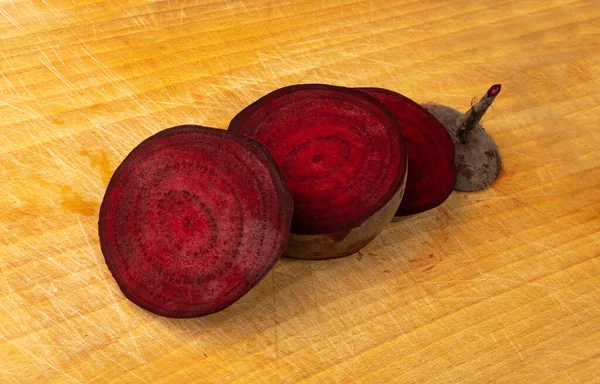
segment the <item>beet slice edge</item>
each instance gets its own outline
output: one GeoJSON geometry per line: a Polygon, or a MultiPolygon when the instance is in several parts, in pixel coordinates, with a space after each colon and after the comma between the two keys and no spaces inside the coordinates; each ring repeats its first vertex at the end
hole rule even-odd
{"type": "Polygon", "coordinates": [[[398,216],[410,215],[431,209],[443,203],[453,191],[457,176],[455,162],[455,149],[453,141],[443,125],[430,113],[416,102],[401,94],[387,89],[372,87],[358,89],[376,98],[387,108],[397,120],[405,138],[408,155],[408,171],[404,196],[396,214],[398,216]]]}
{"type": "Polygon", "coordinates": [[[112,176],[101,206],[98,225],[101,248],[107,265],[123,294],[135,304],[158,315],[180,318],[197,317],[220,311],[239,299],[263,278],[281,256],[287,242],[294,202],[281,174],[269,153],[255,141],[217,129],[191,125],[166,129],[146,139],[130,152],[112,176]]]}
{"type": "Polygon", "coordinates": [[[355,89],[323,84],[299,84],[280,88],[262,97],[239,112],[232,120],[228,129],[257,140],[267,148],[280,167],[294,198],[295,209],[291,233],[303,235],[317,235],[350,230],[359,226],[386,205],[404,185],[407,164],[405,142],[397,122],[388,110],[375,98],[355,89]]]}

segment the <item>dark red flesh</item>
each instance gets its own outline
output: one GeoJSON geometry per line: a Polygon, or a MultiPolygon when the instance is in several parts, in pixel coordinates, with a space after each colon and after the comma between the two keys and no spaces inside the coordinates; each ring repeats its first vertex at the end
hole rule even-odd
{"type": "Polygon", "coordinates": [[[400,188],[405,180],[406,164],[406,151],[403,136],[393,116],[375,98],[353,89],[321,84],[305,84],[281,88],[263,97],[241,111],[230,123],[229,130],[253,138],[265,146],[273,156],[281,170],[294,198],[294,214],[292,222],[292,232],[300,234],[320,234],[337,232],[357,227],[386,204],[400,188]]]}
{"type": "Polygon", "coordinates": [[[139,306],[157,314],[170,317],[197,317],[216,312],[232,304],[260,281],[281,256],[289,233],[293,208],[291,196],[275,163],[264,148],[252,140],[221,130],[196,126],[179,126],[162,131],[144,141],[131,152],[116,170],[110,181],[100,209],[99,224],[99,237],[106,264],[126,297],[139,306]]]}
{"type": "Polygon", "coordinates": [[[360,88],[360,90],[376,98],[388,108],[397,120],[405,138],[408,155],[408,171],[404,196],[396,215],[401,216],[413,214],[431,209],[443,203],[450,195],[454,187],[456,179],[456,169],[454,160],[455,148],[452,139],[442,124],[426,110],[414,101],[396,92],[379,88],[360,88]]]}
{"type": "Polygon", "coordinates": [[[500,92],[501,88],[501,84],[495,84],[488,90],[487,95],[489,97],[495,96],[500,92]]]}

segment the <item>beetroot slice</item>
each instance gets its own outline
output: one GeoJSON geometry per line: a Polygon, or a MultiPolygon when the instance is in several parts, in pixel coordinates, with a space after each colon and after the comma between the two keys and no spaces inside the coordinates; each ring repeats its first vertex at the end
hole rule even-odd
{"type": "MultiPolygon", "coordinates": [[[[229,126],[229,130],[255,139],[267,148],[279,166],[294,198],[294,213],[292,221],[292,235],[314,235],[331,234],[341,240],[349,235],[350,230],[358,227],[393,200],[399,203],[405,179],[406,167],[406,151],[403,137],[396,121],[387,109],[374,98],[354,89],[318,84],[305,84],[285,87],[270,93],[247,107],[234,117],[229,126]]],[[[365,243],[366,239],[351,237],[355,244],[348,244],[343,248],[320,254],[318,248],[309,255],[297,256],[286,251],[286,255],[304,258],[324,258],[339,257],[355,252],[359,242],[365,243]]],[[[374,237],[383,225],[378,222],[378,227],[362,231],[361,236],[374,237]]]]}
{"type": "Polygon", "coordinates": [[[394,91],[378,88],[358,88],[362,91],[376,98],[388,108],[397,120],[406,140],[408,156],[408,170],[405,193],[396,215],[401,216],[422,212],[433,208],[441,204],[449,197],[453,190],[457,175],[454,159],[455,155],[455,148],[451,137],[441,123],[425,109],[412,100],[394,91]]]}
{"type": "Polygon", "coordinates": [[[101,206],[99,220],[99,237],[106,264],[126,297],[139,306],[157,314],[170,317],[198,317],[219,311],[233,303],[259,282],[280,257],[287,241],[293,207],[292,198],[276,165],[266,150],[253,140],[235,135],[223,130],[188,125],[166,129],[145,140],[128,155],[112,176],[101,206]]]}

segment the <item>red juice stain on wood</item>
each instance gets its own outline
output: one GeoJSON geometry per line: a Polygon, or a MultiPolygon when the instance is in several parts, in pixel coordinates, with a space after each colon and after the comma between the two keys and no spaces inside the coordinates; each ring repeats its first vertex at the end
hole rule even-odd
{"type": "Polygon", "coordinates": [[[431,254],[427,257],[429,258],[433,258],[434,256],[434,254],[431,254]]]}
{"type": "Polygon", "coordinates": [[[441,229],[443,230],[447,230],[450,219],[450,215],[447,209],[443,207],[439,206],[441,207],[438,207],[438,211],[441,215],[440,216],[440,221],[441,229]]]}
{"type": "Polygon", "coordinates": [[[430,270],[436,266],[434,265],[433,265],[429,267],[424,269],[423,272],[430,270]]]}
{"type": "Polygon", "coordinates": [[[359,261],[362,260],[363,255],[359,250],[357,253],[357,258],[359,261]]]}
{"type": "Polygon", "coordinates": [[[499,172],[498,178],[498,180],[502,179],[506,179],[508,181],[512,179],[516,174],[516,171],[508,171],[503,167],[502,166],[499,172]]]}
{"type": "Polygon", "coordinates": [[[98,211],[98,205],[95,201],[86,200],[69,186],[64,186],[61,191],[62,199],[62,207],[67,210],[73,213],[80,214],[86,216],[90,216],[95,215],[98,211]]]}
{"type": "Polygon", "coordinates": [[[81,155],[89,158],[92,167],[95,167],[99,169],[101,173],[103,182],[107,186],[113,173],[113,169],[111,168],[110,163],[105,151],[101,150],[83,150],[79,152],[81,155]]]}

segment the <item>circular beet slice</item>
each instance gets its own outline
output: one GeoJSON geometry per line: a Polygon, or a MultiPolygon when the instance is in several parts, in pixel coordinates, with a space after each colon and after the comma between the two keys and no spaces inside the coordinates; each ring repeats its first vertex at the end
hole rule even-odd
{"type": "Polygon", "coordinates": [[[378,88],[358,88],[362,91],[376,98],[388,108],[397,120],[405,138],[408,155],[408,169],[405,192],[396,215],[401,216],[413,214],[431,209],[443,203],[450,195],[453,190],[456,180],[456,169],[454,161],[455,151],[452,139],[444,127],[437,119],[418,104],[410,99],[394,91],[378,88]]]}
{"type": "Polygon", "coordinates": [[[402,197],[407,166],[404,139],[396,121],[387,109],[373,97],[354,89],[318,84],[305,84],[285,87],[270,93],[247,107],[234,117],[229,126],[229,130],[255,139],[267,148],[279,166],[294,198],[294,212],[292,222],[292,233],[284,255],[304,259],[322,259],[346,256],[355,252],[372,240],[391,221],[402,197]]]}
{"type": "Polygon", "coordinates": [[[258,143],[223,130],[188,125],[166,129],[143,141],[123,161],[112,176],[100,208],[99,225],[100,244],[107,266],[126,297],[139,306],[157,314],[170,317],[198,317],[219,311],[239,299],[264,276],[281,256],[288,237],[294,203],[284,180],[268,152],[258,143]]]}
{"type": "Polygon", "coordinates": [[[501,166],[501,159],[497,145],[480,124],[482,117],[491,105],[501,89],[501,84],[496,84],[491,87],[480,101],[472,106],[465,114],[447,106],[435,104],[424,104],[423,106],[443,124],[453,139],[456,149],[455,160],[457,171],[457,178],[454,189],[461,191],[478,191],[486,188],[496,180],[500,172],[501,166]]]}

